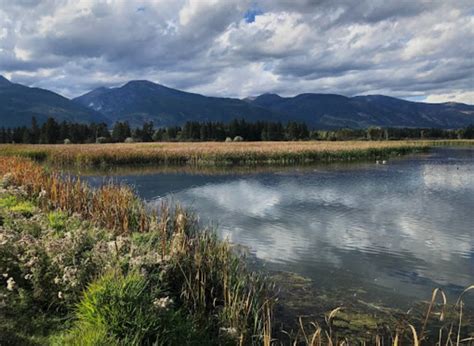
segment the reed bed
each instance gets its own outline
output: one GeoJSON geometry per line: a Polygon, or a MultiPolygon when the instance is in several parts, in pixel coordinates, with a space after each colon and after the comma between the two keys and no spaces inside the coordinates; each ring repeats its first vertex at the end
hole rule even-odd
{"type": "Polygon", "coordinates": [[[139,143],[59,145],[0,145],[0,154],[5,155],[12,155],[28,157],[36,160],[49,162],[57,165],[72,166],[87,166],[94,167],[120,165],[152,164],[157,165],[229,165],[256,164],[286,164],[320,162],[346,161],[381,158],[415,152],[425,151],[436,145],[473,145],[474,141],[465,140],[461,141],[360,141],[330,142],[311,141],[299,142],[249,142],[223,143],[219,142],[175,143],[139,143]]]}

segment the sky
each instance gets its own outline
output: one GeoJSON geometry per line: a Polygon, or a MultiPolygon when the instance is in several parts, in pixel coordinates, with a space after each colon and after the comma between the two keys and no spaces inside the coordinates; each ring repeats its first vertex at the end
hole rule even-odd
{"type": "Polygon", "coordinates": [[[335,93],[349,96],[371,94],[382,94],[413,100],[431,102],[461,102],[474,104],[474,0],[389,0],[158,0],[154,1],[110,0],[104,1],[82,0],[0,0],[0,74],[18,83],[49,89],[68,97],[74,97],[101,86],[118,86],[130,80],[145,79],[171,87],[207,95],[244,98],[270,92],[289,97],[301,93],[335,93]]]}

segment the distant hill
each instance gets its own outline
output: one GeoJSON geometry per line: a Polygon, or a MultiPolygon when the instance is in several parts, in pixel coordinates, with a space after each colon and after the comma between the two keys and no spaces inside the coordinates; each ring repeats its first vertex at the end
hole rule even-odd
{"type": "Polygon", "coordinates": [[[181,125],[188,121],[215,121],[228,122],[237,118],[242,118],[248,121],[264,120],[285,122],[290,121],[305,122],[312,128],[326,129],[345,128],[365,128],[370,126],[395,127],[459,128],[474,124],[474,106],[458,103],[447,103],[433,104],[407,101],[382,95],[376,95],[349,97],[333,94],[318,94],[306,93],[291,97],[282,97],[276,94],[264,94],[257,97],[243,99],[212,97],[177,90],[148,81],[131,81],[120,87],[112,88],[101,87],[71,100],[47,90],[15,84],[0,76],[0,126],[9,127],[30,124],[32,115],[41,123],[51,116],[60,121],[64,120],[87,123],[94,122],[106,122],[111,125],[117,121],[127,121],[133,126],[140,126],[146,121],[153,121],[156,126],[181,125]]]}
{"type": "Polygon", "coordinates": [[[48,117],[53,117],[59,121],[67,120],[73,122],[83,123],[100,122],[107,121],[103,115],[91,109],[75,103],[68,99],[48,90],[37,88],[31,88],[20,84],[12,83],[2,76],[0,76],[0,127],[4,127],[29,126],[34,115],[39,123],[44,123],[48,117]]]}
{"type": "Polygon", "coordinates": [[[125,120],[135,126],[151,120],[158,126],[180,125],[188,121],[220,121],[227,122],[236,118],[243,118],[250,121],[267,120],[286,122],[292,120],[305,123],[314,128],[328,129],[345,127],[352,128],[365,128],[371,126],[396,127],[420,127],[453,128],[464,127],[474,123],[474,106],[457,103],[432,104],[408,101],[380,95],[349,97],[333,94],[301,94],[294,97],[284,97],[274,94],[264,94],[254,98],[239,99],[210,97],[181,91],[147,81],[131,81],[121,87],[115,88],[99,88],[75,99],[77,103],[102,113],[112,122],[125,120]]]}
{"type": "Polygon", "coordinates": [[[447,103],[433,104],[417,102],[412,102],[382,95],[376,95],[349,97],[332,94],[312,94],[308,93],[286,98],[275,94],[264,94],[247,101],[253,104],[270,109],[296,121],[305,122],[312,127],[321,128],[339,128],[343,127],[354,128],[365,128],[371,126],[394,127],[422,127],[445,128],[459,128],[474,124],[474,106],[458,103],[447,103]]]}
{"type": "Polygon", "coordinates": [[[262,120],[285,121],[287,118],[271,110],[260,107],[239,99],[210,97],[169,88],[164,86],[147,81],[131,81],[119,88],[100,88],[74,99],[76,103],[90,108],[105,115],[111,122],[120,121],[127,121],[133,126],[141,125],[146,121],[153,121],[156,126],[182,125],[187,121],[216,121],[227,122],[236,118],[241,118],[251,121],[262,120]]]}

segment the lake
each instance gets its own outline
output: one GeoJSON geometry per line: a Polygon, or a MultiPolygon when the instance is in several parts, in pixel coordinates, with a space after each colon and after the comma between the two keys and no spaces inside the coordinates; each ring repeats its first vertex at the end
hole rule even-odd
{"type": "MultiPolygon", "coordinates": [[[[165,199],[180,203],[196,212],[203,223],[215,225],[219,236],[246,247],[268,270],[293,272],[313,280],[315,289],[332,291],[343,290],[347,296],[390,306],[407,307],[416,299],[430,299],[432,288],[439,287],[445,289],[452,302],[466,286],[474,283],[474,150],[470,148],[440,148],[425,154],[389,160],[386,164],[367,163],[331,164],[308,167],[273,168],[268,171],[230,173],[210,172],[132,173],[114,176],[116,180],[133,185],[139,194],[153,206],[165,199]]],[[[88,180],[95,184],[103,182],[103,176],[89,176],[88,180]]]]}

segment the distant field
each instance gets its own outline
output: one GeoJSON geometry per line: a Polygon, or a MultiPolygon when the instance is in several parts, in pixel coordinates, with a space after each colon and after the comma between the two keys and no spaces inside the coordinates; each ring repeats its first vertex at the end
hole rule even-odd
{"type": "Polygon", "coordinates": [[[474,140],[412,141],[347,141],[329,142],[313,141],[291,142],[234,142],[230,143],[218,142],[184,142],[113,144],[28,145],[0,145],[0,154],[24,156],[59,165],[101,166],[114,165],[149,164],[161,165],[172,164],[210,165],[292,163],[315,162],[346,161],[386,157],[428,150],[430,147],[444,145],[474,145],[474,140]]]}

